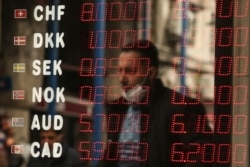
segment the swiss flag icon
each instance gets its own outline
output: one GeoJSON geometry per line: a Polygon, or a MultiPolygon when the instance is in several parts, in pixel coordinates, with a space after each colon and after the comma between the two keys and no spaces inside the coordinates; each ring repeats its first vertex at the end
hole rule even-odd
{"type": "Polygon", "coordinates": [[[19,19],[27,18],[27,10],[25,9],[15,9],[14,12],[14,18],[19,19]]]}

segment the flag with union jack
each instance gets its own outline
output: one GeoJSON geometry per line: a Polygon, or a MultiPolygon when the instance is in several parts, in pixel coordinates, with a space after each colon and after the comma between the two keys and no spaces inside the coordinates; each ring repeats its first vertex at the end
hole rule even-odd
{"type": "Polygon", "coordinates": [[[14,63],[13,66],[13,72],[25,72],[25,63],[14,63]]]}
{"type": "Polygon", "coordinates": [[[12,119],[12,127],[23,127],[24,125],[24,118],[20,117],[21,118],[15,117],[13,118],[12,119]]]}
{"type": "Polygon", "coordinates": [[[23,100],[25,97],[25,91],[23,90],[14,90],[12,95],[12,99],[15,100],[23,100]]]}
{"type": "Polygon", "coordinates": [[[14,36],[14,45],[26,45],[26,36],[14,36]]]}

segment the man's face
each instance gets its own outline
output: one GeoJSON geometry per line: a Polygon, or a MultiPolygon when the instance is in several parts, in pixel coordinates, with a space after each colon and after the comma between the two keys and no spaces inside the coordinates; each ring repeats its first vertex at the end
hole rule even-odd
{"type": "MultiPolygon", "coordinates": [[[[139,53],[133,51],[129,51],[127,52],[121,52],[119,56],[118,62],[119,70],[119,80],[123,87],[124,86],[131,86],[131,87],[141,83],[148,76],[141,76],[145,74],[147,74],[146,73],[148,69],[146,69],[147,67],[141,64],[139,66],[139,60],[141,57],[139,53]]],[[[127,92],[127,89],[126,90],[127,92]]]]}
{"type": "Polygon", "coordinates": [[[62,140],[62,136],[61,134],[57,134],[56,132],[52,130],[47,130],[49,131],[42,131],[40,134],[40,141],[43,146],[44,143],[48,143],[50,148],[52,148],[53,144],[53,143],[57,142],[61,142],[62,140]]]}

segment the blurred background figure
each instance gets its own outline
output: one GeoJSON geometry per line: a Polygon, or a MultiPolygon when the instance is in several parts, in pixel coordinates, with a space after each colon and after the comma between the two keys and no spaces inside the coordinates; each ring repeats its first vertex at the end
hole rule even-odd
{"type": "Polygon", "coordinates": [[[3,167],[21,167],[24,161],[22,155],[18,154],[12,154],[11,151],[11,146],[15,144],[14,135],[14,133],[10,123],[10,119],[8,115],[4,114],[0,115],[0,166],[3,167]]]}
{"type": "Polygon", "coordinates": [[[62,145],[62,154],[60,157],[56,158],[51,157],[49,158],[48,156],[42,157],[40,156],[36,158],[31,156],[28,163],[28,167],[84,167],[86,166],[85,162],[80,160],[79,157],[79,153],[75,149],[68,147],[66,143],[64,142],[63,141],[63,134],[61,130],[58,131],[53,129],[49,129],[51,130],[42,130],[40,133],[40,142],[41,146],[39,147],[41,148],[40,153],[43,149],[45,144],[47,144],[52,155],[53,149],[53,144],[56,143],[61,143],[62,145]]]}

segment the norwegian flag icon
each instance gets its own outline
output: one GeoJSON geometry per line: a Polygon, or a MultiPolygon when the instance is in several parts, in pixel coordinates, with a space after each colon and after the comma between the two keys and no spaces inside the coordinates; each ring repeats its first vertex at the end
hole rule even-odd
{"type": "Polygon", "coordinates": [[[14,45],[26,45],[26,36],[14,36],[14,45]]]}
{"type": "Polygon", "coordinates": [[[23,90],[14,90],[12,95],[12,99],[15,100],[24,100],[25,98],[25,91],[23,90]]]}
{"type": "Polygon", "coordinates": [[[27,10],[25,9],[15,9],[14,12],[14,18],[18,19],[22,19],[27,18],[27,10]]]}

